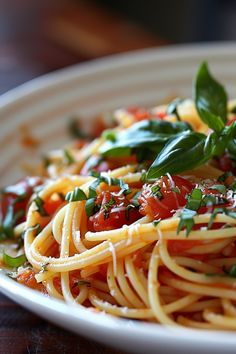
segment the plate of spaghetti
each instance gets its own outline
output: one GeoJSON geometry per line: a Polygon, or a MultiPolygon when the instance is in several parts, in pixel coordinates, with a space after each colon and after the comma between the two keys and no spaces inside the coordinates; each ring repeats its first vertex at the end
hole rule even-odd
{"type": "Polygon", "coordinates": [[[0,233],[1,291],[12,299],[42,316],[75,332],[122,348],[141,353],[145,350],[152,352],[187,353],[233,353],[235,348],[236,312],[236,100],[229,97],[236,97],[234,62],[236,58],[235,46],[226,44],[210,46],[191,46],[149,50],[117,56],[70,68],[35,80],[2,96],[0,144],[2,148],[2,158],[0,163],[1,191],[0,213],[1,217],[0,233]],[[68,130],[74,138],[69,139],[68,130]]]}

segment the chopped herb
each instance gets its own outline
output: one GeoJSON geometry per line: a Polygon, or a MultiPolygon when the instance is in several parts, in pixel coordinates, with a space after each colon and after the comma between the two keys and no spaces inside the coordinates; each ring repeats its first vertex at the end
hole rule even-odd
{"type": "Polygon", "coordinates": [[[66,149],[64,149],[64,157],[67,164],[70,165],[74,163],[75,161],[75,160],[70,151],[66,149]]]}
{"type": "Polygon", "coordinates": [[[227,199],[224,197],[214,195],[210,194],[206,194],[208,195],[204,195],[202,199],[202,206],[210,206],[208,207],[215,205],[221,205],[227,203],[227,199]]]}
{"type": "Polygon", "coordinates": [[[153,224],[154,227],[158,227],[156,226],[160,223],[161,219],[157,219],[159,220],[153,220],[152,224],[153,224]]]}
{"type": "Polygon", "coordinates": [[[213,185],[207,189],[214,190],[216,190],[220,192],[222,194],[224,194],[226,191],[226,187],[224,185],[220,184],[215,184],[217,185],[213,185]]]}
{"type": "Polygon", "coordinates": [[[125,208],[125,216],[126,220],[129,220],[130,218],[130,211],[133,209],[135,209],[135,206],[132,204],[128,204],[125,208]]]}
{"type": "Polygon", "coordinates": [[[48,214],[44,208],[45,201],[40,197],[37,194],[37,196],[34,200],[35,203],[37,207],[37,210],[41,216],[48,216],[48,214]]]}
{"type": "Polygon", "coordinates": [[[224,214],[228,216],[234,218],[232,219],[236,219],[236,212],[229,210],[231,209],[221,208],[215,208],[212,214],[211,215],[210,219],[208,223],[208,228],[209,230],[212,226],[217,215],[220,214],[224,214]]]}
{"type": "Polygon", "coordinates": [[[135,207],[139,207],[140,205],[138,201],[138,199],[141,194],[140,190],[139,192],[135,193],[132,198],[131,201],[131,202],[135,207]]]}
{"type": "Polygon", "coordinates": [[[192,229],[194,225],[194,216],[197,214],[195,210],[186,209],[185,207],[182,212],[180,216],[180,221],[178,225],[177,232],[178,235],[179,233],[182,229],[186,228],[186,236],[188,236],[192,230],[192,229]]]}
{"type": "Polygon", "coordinates": [[[41,269],[39,273],[43,273],[47,271],[48,271],[47,266],[51,263],[48,262],[44,262],[46,263],[41,263],[41,269]]]}
{"type": "Polygon", "coordinates": [[[3,260],[4,264],[10,267],[18,267],[24,264],[27,260],[25,254],[19,255],[21,256],[13,257],[12,257],[4,252],[3,255],[3,260]]]}
{"type": "Polygon", "coordinates": [[[112,196],[110,200],[105,204],[103,205],[104,211],[104,219],[108,219],[109,217],[110,210],[111,208],[115,203],[115,198],[112,196]]]}
{"type": "Polygon", "coordinates": [[[140,181],[143,182],[145,182],[147,178],[147,176],[146,172],[142,172],[141,175],[140,181]]]}
{"type": "Polygon", "coordinates": [[[95,199],[97,198],[91,198],[87,200],[85,206],[85,210],[88,217],[92,216],[95,212],[95,199]]]}
{"type": "Polygon", "coordinates": [[[112,142],[116,142],[117,139],[115,131],[110,129],[106,129],[108,130],[103,131],[102,135],[102,139],[103,137],[104,139],[112,142]]]}
{"type": "Polygon", "coordinates": [[[104,183],[110,186],[118,185],[121,189],[121,194],[122,192],[125,196],[126,195],[132,192],[131,191],[128,184],[126,183],[122,180],[118,178],[114,178],[109,176],[104,176],[97,172],[93,172],[91,175],[97,179],[90,185],[89,189],[89,193],[88,197],[91,198],[95,198],[97,195],[96,190],[98,186],[102,183],[104,183]]]}
{"type": "Polygon", "coordinates": [[[73,190],[75,191],[68,192],[65,198],[68,202],[73,202],[78,201],[87,200],[87,197],[83,190],[78,187],[77,187],[73,190]]]}
{"type": "Polygon", "coordinates": [[[200,208],[202,199],[202,191],[200,189],[196,188],[194,188],[191,193],[188,197],[187,206],[186,204],[186,209],[190,209],[191,210],[196,211],[200,208]]]}
{"type": "Polygon", "coordinates": [[[151,191],[153,196],[159,198],[157,199],[162,199],[163,197],[162,193],[160,191],[161,187],[158,185],[155,185],[151,186],[151,191]]]}
{"type": "Polygon", "coordinates": [[[61,192],[59,192],[57,193],[61,200],[64,201],[65,199],[65,195],[61,192]]]}

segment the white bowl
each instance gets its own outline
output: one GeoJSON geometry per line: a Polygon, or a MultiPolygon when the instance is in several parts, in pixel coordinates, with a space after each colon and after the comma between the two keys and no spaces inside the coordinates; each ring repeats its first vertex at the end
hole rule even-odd
{"type": "MultiPolygon", "coordinates": [[[[236,44],[232,43],[225,44],[212,44],[177,46],[158,49],[152,49],[114,56],[108,58],[74,66],[36,79],[5,94],[0,98],[0,148],[1,152],[0,167],[0,174],[1,186],[15,180],[23,174],[20,168],[22,162],[32,162],[44,152],[51,148],[59,147],[69,140],[66,127],[69,117],[77,114],[88,127],[91,123],[91,117],[100,112],[108,111],[121,106],[134,105],[147,105],[160,103],[168,96],[176,95],[190,97],[191,93],[192,79],[200,63],[205,59],[209,62],[211,70],[220,81],[224,83],[231,97],[236,97],[236,44]],[[21,136],[26,125],[32,135],[42,143],[37,150],[27,149],[20,144],[21,136]]],[[[236,343],[236,337],[234,333],[178,329],[147,323],[116,318],[108,315],[92,313],[85,310],[70,308],[65,304],[58,301],[52,300],[13,281],[2,272],[0,276],[0,290],[16,302],[54,323],[72,331],[111,345],[135,352],[162,353],[177,353],[208,354],[235,353],[236,343]]]]}

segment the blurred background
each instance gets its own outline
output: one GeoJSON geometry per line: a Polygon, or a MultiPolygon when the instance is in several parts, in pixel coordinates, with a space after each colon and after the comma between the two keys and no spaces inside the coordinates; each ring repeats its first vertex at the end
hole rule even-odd
{"type": "Polygon", "coordinates": [[[0,0],[0,94],[30,79],[45,73],[76,63],[116,53],[149,47],[162,46],[170,44],[222,40],[236,40],[235,26],[236,20],[236,1],[232,0],[138,0],[47,0],[0,0]]]}

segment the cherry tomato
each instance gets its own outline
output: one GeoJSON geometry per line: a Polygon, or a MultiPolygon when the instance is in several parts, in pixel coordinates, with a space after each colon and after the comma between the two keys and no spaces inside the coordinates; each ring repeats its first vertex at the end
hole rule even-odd
{"type": "MultiPolygon", "coordinates": [[[[30,198],[33,193],[35,187],[42,184],[42,180],[38,177],[26,177],[15,184],[5,188],[2,194],[0,205],[0,210],[1,218],[4,219],[9,207],[12,206],[13,208],[13,214],[17,213],[19,210],[23,210],[25,214],[28,202],[30,198]]],[[[25,220],[25,215],[16,222],[19,223],[25,220]]]]}
{"type": "Polygon", "coordinates": [[[105,231],[119,228],[126,224],[127,226],[140,218],[139,211],[133,207],[126,207],[130,204],[129,201],[123,194],[120,195],[116,192],[104,191],[97,197],[96,206],[101,205],[100,210],[93,216],[89,217],[88,222],[88,230],[97,232],[100,231],[105,231]]]}
{"type": "Polygon", "coordinates": [[[194,187],[192,183],[185,179],[179,176],[172,176],[170,180],[166,175],[157,181],[153,184],[145,184],[143,190],[138,200],[141,205],[140,213],[144,215],[148,215],[152,220],[164,219],[169,217],[173,215],[178,209],[186,205],[186,196],[191,192],[194,187]],[[154,192],[157,191],[157,193],[154,192]]]}

